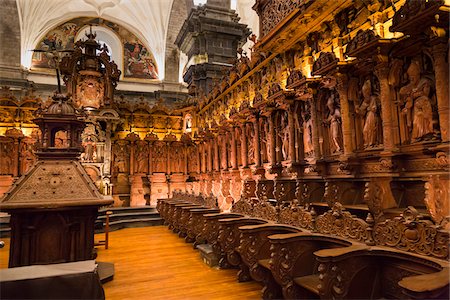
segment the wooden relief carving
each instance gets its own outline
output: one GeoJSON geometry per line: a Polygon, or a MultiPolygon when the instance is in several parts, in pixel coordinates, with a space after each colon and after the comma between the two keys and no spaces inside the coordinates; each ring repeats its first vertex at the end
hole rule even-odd
{"type": "Polygon", "coordinates": [[[340,237],[354,239],[363,242],[367,241],[370,238],[368,229],[369,225],[365,221],[354,216],[352,216],[350,212],[344,210],[343,206],[339,202],[335,202],[331,210],[317,217],[316,222],[316,230],[321,233],[335,235],[340,237]]]}
{"type": "Polygon", "coordinates": [[[253,205],[253,210],[251,214],[250,213],[251,216],[259,218],[276,222],[278,221],[278,213],[276,208],[268,202],[264,201],[259,201],[253,205]]]}
{"type": "Polygon", "coordinates": [[[416,209],[412,207],[408,207],[400,216],[375,224],[373,231],[373,237],[376,244],[396,248],[401,250],[444,259],[448,259],[449,232],[444,230],[440,227],[425,219],[418,213],[416,209]]]}
{"type": "Polygon", "coordinates": [[[282,223],[310,230],[314,230],[314,223],[315,213],[308,211],[304,206],[298,206],[298,203],[295,199],[290,206],[282,207],[280,210],[280,223],[282,223]]]}
{"type": "Polygon", "coordinates": [[[166,143],[162,142],[156,142],[153,144],[152,153],[152,158],[153,172],[159,172],[163,173],[167,171],[166,162],[166,157],[167,151],[166,143]]]}
{"type": "Polygon", "coordinates": [[[346,299],[351,284],[357,274],[370,266],[368,260],[363,257],[360,258],[356,257],[352,257],[351,259],[335,263],[329,262],[319,264],[318,270],[320,281],[318,287],[321,298],[328,299],[346,299]]]}
{"type": "Polygon", "coordinates": [[[335,203],[338,202],[339,202],[338,195],[339,197],[339,186],[335,183],[330,182],[326,182],[325,185],[325,190],[323,198],[327,203],[330,208],[333,208],[335,203]]]}
{"type": "Polygon", "coordinates": [[[261,35],[263,36],[270,32],[271,30],[295,9],[301,7],[305,2],[301,0],[272,0],[270,1],[265,1],[266,3],[264,5],[259,3],[264,1],[257,1],[256,5],[260,5],[263,7],[258,9],[258,13],[260,17],[261,35]]]}
{"type": "Polygon", "coordinates": [[[129,147],[130,147],[126,141],[120,140],[115,143],[113,147],[114,162],[113,169],[116,173],[127,173],[129,170],[129,147]]]}
{"type": "Polygon", "coordinates": [[[233,203],[231,210],[234,213],[238,213],[249,216],[252,216],[253,212],[253,206],[251,202],[244,199],[240,199],[240,200],[233,203]]]}
{"type": "Polygon", "coordinates": [[[14,140],[11,138],[0,136],[0,175],[13,175],[14,163],[14,140]]]}
{"type": "Polygon", "coordinates": [[[142,141],[138,141],[136,145],[135,152],[135,169],[136,173],[148,173],[148,168],[149,148],[147,142],[142,141]]]}
{"type": "Polygon", "coordinates": [[[36,160],[36,157],[34,153],[36,146],[35,144],[36,140],[32,138],[26,137],[21,141],[20,158],[21,165],[20,170],[21,174],[24,174],[32,167],[36,160]]]}
{"type": "Polygon", "coordinates": [[[296,267],[296,263],[302,255],[303,256],[309,250],[308,247],[297,247],[288,243],[287,244],[273,243],[270,248],[271,255],[270,262],[270,268],[275,279],[282,287],[283,293],[284,298],[289,299],[300,299],[301,297],[298,293],[298,289],[293,281],[294,277],[294,268],[296,267]]]}
{"type": "Polygon", "coordinates": [[[449,201],[449,180],[445,178],[442,178],[438,175],[431,175],[428,180],[425,184],[425,203],[429,212],[436,224],[441,224],[441,225],[449,227],[449,224],[442,224],[448,219],[445,217],[448,217],[450,212],[449,201]]]}

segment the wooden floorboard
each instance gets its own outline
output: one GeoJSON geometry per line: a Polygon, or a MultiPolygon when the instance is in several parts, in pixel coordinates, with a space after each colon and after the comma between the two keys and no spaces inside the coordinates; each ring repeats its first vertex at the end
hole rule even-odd
{"type": "MultiPolygon", "coordinates": [[[[221,270],[208,267],[200,258],[198,251],[193,249],[191,244],[186,243],[175,234],[168,230],[166,226],[148,227],[124,229],[110,233],[110,248],[106,251],[103,246],[99,248],[97,261],[111,262],[115,263],[115,275],[113,281],[106,283],[104,287],[107,299],[261,299],[261,285],[254,282],[238,283],[236,278],[237,270],[221,270]]],[[[6,247],[0,250],[0,268],[7,267],[9,240],[5,239],[6,247]]],[[[97,235],[96,239],[103,239],[103,235],[97,235]]]]}

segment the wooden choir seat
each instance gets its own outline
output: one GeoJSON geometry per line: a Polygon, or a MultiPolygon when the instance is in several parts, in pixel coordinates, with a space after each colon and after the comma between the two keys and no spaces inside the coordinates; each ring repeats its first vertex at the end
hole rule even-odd
{"type": "MultiPolygon", "coordinates": [[[[331,249],[330,251],[344,247],[349,248],[355,248],[368,247],[362,244],[356,244],[346,239],[317,233],[299,232],[301,233],[278,234],[267,237],[270,243],[270,257],[269,270],[272,274],[274,279],[281,288],[282,296],[286,299],[317,299],[319,295],[315,293],[319,276],[318,271],[318,265],[313,252],[324,249],[331,249]]],[[[280,297],[277,285],[272,284],[265,286],[267,298],[275,298],[280,297]]]]}
{"type": "Polygon", "coordinates": [[[449,233],[422,216],[412,207],[408,207],[399,217],[374,220],[370,214],[365,220],[349,211],[363,212],[362,206],[345,208],[340,202],[327,203],[331,206],[319,213],[316,205],[299,206],[296,201],[276,207],[264,200],[244,199],[234,203],[230,213],[221,213],[213,201],[207,203],[204,197],[189,195],[176,195],[175,199],[162,199],[158,201],[158,210],[168,226],[195,246],[206,243],[210,245],[213,252],[220,260],[220,267],[239,267],[238,281],[254,280],[263,283],[262,298],[267,299],[283,298],[288,299],[400,299],[404,298],[423,299],[448,299],[449,278],[448,247],[449,233]],[[416,239],[427,234],[434,233],[427,245],[424,239],[416,239]],[[390,239],[385,232],[395,233],[390,239]]]}
{"type": "Polygon", "coordinates": [[[270,247],[269,236],[277,234],[297,233],[303,231],[300,228],[288,225],[269,223],[265,223],[267,224],[243,226],[239,227],[240,235],[240,244],[237,250],[241,258],[241,261],[239,265],[240,269],[238,276],[238,281],[244,281],[252,279],[262,283],[265,287],[262,293],[264,298],[280,298],[282,295],[281,288],[274,280],[269,267],[270,257],[271,256],[270,247]]]}
{"type": "Polygon", "coordinates": [[[259,218],[254,218],[245,216],[245,217],[218,219],[219,225],[218,247],[215,248],[221,253],[216,253],[220,256],[219,265],[222,267],[238,267],[241,261],[240,256],[237,250],[240,244],[240,233],[239,229],[241,226],[250,225],[264,224],[269,221],[259,218]]]}
{"type": "Polygon", "coordinates": [[[186,241],[190,243],[194,243],[194,248],[200,243],[205,241],[202,241],[200,236],[203,230],[205,222],[204,214],[209,214],[220,213],[220,209],[216,208],[195,208],[189,210],[190,215],[187,228],[186,241]]]}
{"type": "Polygon", "coordinates": [[[173,227],[172,229],[174,233],[179,233],[180,237],[185,237],[185,231],[186,233],[185,226],[187,225],[189,213],[189,209],[195,209],[202,208],[203,206],[196,204],[177,204],[179,205],[175,205],[174,217],[173,218],[173,227]]]}
{"type": "Polygon", "coordinates": [[[355,248],[341,249],[337,251],[330,249],[318,251],[314,253],[319,263],[319,294],[322,299],[406,299],[449,299],[449,262],[422,256],[386,247],[373,246],[359,249],[355,248]]]}

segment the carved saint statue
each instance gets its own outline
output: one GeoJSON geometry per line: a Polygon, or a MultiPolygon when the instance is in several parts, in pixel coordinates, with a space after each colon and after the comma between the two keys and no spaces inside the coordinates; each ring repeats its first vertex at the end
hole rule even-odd
{"type": "Polygon", "coordinates": [[[377,114],[378,108],[378,97],[372,94],[372,89],[370,80],[366,80],[363,85],[362,90],[363,101],[359,107],[356,107],[356,113],[364,118],[363,136],[364,144],[364,148],[372,147],[378,144],[377,140],[378,132],[378,118],[377,114]]]}
{"type": "Polygon", "coordinates": [[[13,144],[11,143],[0,143],[0,175],[5,175],[14,173],[13,172],[13,157],[14,153],[13,148],[13,144]]]}
{"type": "Polygon", "coordinates": [[[33,144],[31,143],[23,142],[21,146],[20,156],[21,162],[21,174],[25,173],[31,168],[34,163],[36,159],[33,149],[33,144]]]}
{"type": "Polygon", "coordinates": [[[329,125],[330,149],[331,153],[341,152],[341,143],[340,145],[341,133],[340,127],[341,121],[341,115],[340,110],[336,102],[334,93],[331,93],[327,101],[328,115],[325,123],[329,125]]]}
{"type": "Polygon", "coordinates": [[[280,137],[282,141],[282,154],[283,160],[285,160],[289,159],[289,127],[287,113],[283,113],[281,116],[281,124],[280,137]]]}
{"type": "Polygon", "coordinates": [[[432,106],[430,97],[431,87],[430,81],[424,77],[421,78],[419,62],[413,61],[408,68],[407,73],[409,79],[409,83],[400,89],[400,99],[404,105],[402,111],[406,118],[407,127],[411,133],[411,141],[421,141],[421,140],[433,137],[433,117],[432,106]]]}
{"type": "MultiPolygon", "coordinates": [[[[313,136],[312,131],[313,127],[312,118],[311,116],[310,107],[305,108],[307,109],[302,110],[301,115],[302,115],[303,123],[303,136],[304,152],[305,156],[309,157],[314,155],[313,136]]],[[[296,115],[296,120],[298,128],[301,128],[298,119],[298,115],[296,115]]]]}
{"type": "Polygon", "coordinates": [[[137,147],[136,152],[136,156],[135,160],[136,164],[136,173],[145,173],[147,172],[148,156],[148,149],[146,145],[141,145],[137,147]]]}
{"type": "Polygon", "coordinates": [[[94,162],[95,158],[95,143],[91,135],[88,135],[86,139],[82,144],[85,150],[83,154],[82,155],[82,160],[88,162],[94,162]]]}
{"type": "Polygon", "coordinates": [[[128,166],[128,162],[127,164],[128,158],[128,151],[127,146],[116,145],[114,151],[114,162],[115,168],[118,173],[123,173],[127,172],[128,166]]]}

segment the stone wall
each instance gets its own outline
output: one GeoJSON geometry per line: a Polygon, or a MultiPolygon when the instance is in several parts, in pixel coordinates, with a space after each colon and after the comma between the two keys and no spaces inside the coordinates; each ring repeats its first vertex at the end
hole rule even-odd
{"type": "Polygon", "coordinates": [[[16,1],[14,0],[5,0],[1,2],[0,19],[0,43],[1,47],[0,52],[0,81],[7,79],[19,79],[23,78],[22,72],[20,71],[21,67],[20,54],[21,45],[20,38],[20,24],[16,1]]]}

